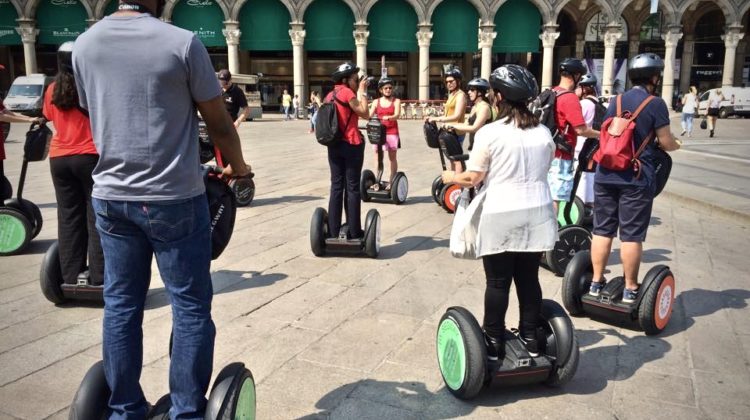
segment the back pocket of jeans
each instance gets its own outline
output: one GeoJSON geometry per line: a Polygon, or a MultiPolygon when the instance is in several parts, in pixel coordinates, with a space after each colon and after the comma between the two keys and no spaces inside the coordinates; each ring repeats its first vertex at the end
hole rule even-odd
{"type": "Polygon", "coordinates": [[[195,216],[192,198],[175,202],[164,203],[152,202],[146,204],[147,215],[152,237],[155,240],[162,242],[171,242],[180,240],[193,233],[195,216]]]}

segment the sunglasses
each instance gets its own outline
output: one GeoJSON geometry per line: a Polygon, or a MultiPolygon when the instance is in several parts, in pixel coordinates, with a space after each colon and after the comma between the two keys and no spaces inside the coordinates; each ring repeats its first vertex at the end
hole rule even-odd
{"type": "Polygon", "coordinates": [[[391,90],[394,88],[391,86],[385,86],[381,88],[384,90],[391,90]]]}
{"type": "Polygon", "coordinates": [[[456,83],[456,80],[454,79],[452,80],[446,80],[445,83],[447,84],[452,83],[456,83]]]}

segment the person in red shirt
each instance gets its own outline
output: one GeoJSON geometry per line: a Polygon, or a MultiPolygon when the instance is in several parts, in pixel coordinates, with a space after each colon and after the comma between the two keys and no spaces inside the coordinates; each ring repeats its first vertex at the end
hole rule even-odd
{"type": "MultiPolygon", "coordinates": [[[[12,194],[12,188],[4,173],[4,166],[3,162],[6,158],[4,143],[10,131],[10,123],[15,122],[25,122],[30,123],[39,122],[40,118],[29,117],[15,113],[9,110],[4,106],[2,98],[0,98],[0,201],[10,198],[12,194]]],[[[0,70],[5,70],[4,66],[0,64],[0,70]]]]}
{"type": "Polygon", "coordinates": [[[564,136],[570,148],[570,153],[557,147],[548,176],[548,180],[555,209],[557,213],[559,201],[565,201],[569,200],[573,184],[573,152],[576,146],[577,136],[588,138],[599,138],[599,132],[587,126],[583,117],[581,105],[577,96],[574,92],[583,75],[588,71],[581,60],[574,58],[566,58],[559,64],[560,82],[553,90],[557,93],[555,109],[557,128],[564,136]]]}
{"type": "Polygon", "coordinates": [[[359,185],[364,156],[364,142],[358,128],[358,118],[369,118],[366,91],[368,83],[366,79],[358,76],[359,68],[348,62],[337,67],[332,76],[335,85],[333,91],[326,96],[325,102],[335,101],[335,105],[337,109],[338,125],[343,133],[343,139],[328,147],[328,158],[331,175],[331,185],[328,212],[328,224],[330,237],[337,237],[341,228],[344,194],[346,189],[348,238],[352,239],[361,238],[364,234],[362,229],[360,216],[361,200],[359,185]]]}
{"type": "Polygon", "coordinates": [[[98,161],[99,156],[94,144],[88,115],[80,107],[74,78],[71,57],[74,42],[69,41],[61,45],[58,50],[58,73],[54,81],[45,92],[43,110],[44,117],[54,124],[56,132],[51,141],[49,153],[51,172],[57,203],[59,255],[63,281],[67,284],[75,284],[78,276],[88,266],[91,285],[103,285],[104,259],[91,202],[91,194],[93,186],[92,172],[98,161]]]}
{"type": "MultiPolygon", "coordinates": [[[[373,149],[377,152],[377,148],[380,147],[385,151],[387,151],[390,163],[390,176],[389,181],[392,182],[398,170],[397,155],[397,151],[400,146],[400,140],[398,122],[401,104],[400,99],[394,97],[393,92],[394,80],[388,77],[383,77],[378,82],[378,89],[382,96],[370,105],[370,116],[376,115],[380,120],[386,129],[386,140],[383,146],[373,145],[373,149]]],[[[376,168],[378,163],[377,153],[375,156],[375,162],[376,168]]],[[[379,184],[373,184],[376,189],[379,184]]],[[[390,189],[390,183],[385,189],[390,189]]]]}

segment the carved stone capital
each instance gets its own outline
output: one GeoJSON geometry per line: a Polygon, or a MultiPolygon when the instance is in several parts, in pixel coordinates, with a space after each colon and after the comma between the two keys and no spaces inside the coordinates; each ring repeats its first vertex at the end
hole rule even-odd
{"type": "Polygon", "coordinates": [[[736,49],[740,41],[744,36],[745,34],[741,32],[739,28],[730,28],[725,34],[720,37],[724,40],[726,49],[736,49]]]}
{"type": "Polygon", "coordinates": [[[665,48],[676,48],[680,39],[682,38],[683,34],[682,32],[677,32],[669,31],[669,32],[662,34],[661,37],[665,42],[665,48]]]}
{"type": "Polygon", "coordinates": [[[618,25],[617,27],[608,27],[606,31],[603,36],[603,39],[605,48],[615,48],[616,44],[622,36],[623,34],[618,25]]]}
{"type": "Polygon", "coordinates": [[[484,28],[480,28],[478,32],[478,45],[479,49],[486,48],[491,48],[498,33],[494,31],[492,27],[486,27],[484,28]]]}
{"type": "Polygon", "coordinates": [[[358,29],[354,31],[353,30],[353,34],[356,46],[366,46],[369,35],[369,31],[365,30],[358,29]]]}
{"type": "Polygon", "coordinates": [[[303,46],[304,44],[304,40],[306,35],[306,31],[303,29],[291,29],[290,28],[289,33],[291,40],[293,46],[303,46]]]}
{"type": "Polygon", "coordinates": [[[552,31],[545,29],[539,36],[542,42],[544,48],[553,48],[557,39],[560,37],[560,32],[552,31]]]}
{"type": "Polygon", "coordinates": [[[433,32],[427,28],[420,28],[416,35],[418,42],[419,47],[430,47],[431,38],[433,37],[433,32]]]}
{"type": "Polygon", "coordinates": [[[32,20],[31,22],[19,22],[19,27],[15,28],[17,32],[21,37],[23,43],[35,43],[40,30],[36,28],[35,24],[32,20]]]}
{"type": "Polygon", "coordinates": [[[239,29],[231,29],[227,28],[227,29],[222,30],[222,33],[226,39],[227,44],[232,46],[239,45],[240,42],[241,32],[239,29]]]}

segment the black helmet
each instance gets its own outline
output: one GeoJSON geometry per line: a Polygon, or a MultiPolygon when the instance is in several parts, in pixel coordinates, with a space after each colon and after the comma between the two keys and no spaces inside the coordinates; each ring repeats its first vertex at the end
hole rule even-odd
{"type": "Polygon", "coordinates": [[[653,53],[645,53],[637,55],[629,62],[628,71],[628,77],[631,81],[636,80],[646,79],[656,75],[661,75],[664,68],[664,61],[657,55],[653,53]]]}
{"type": "Polygon", "coordinates": [[[455,66],[452,66],[449,70],[445,71],[444,78],[451,77],[452,77],[457,80],[461,80],[462,78],[462,74],[459,68],[455,66]]]}
{"type": "Polygon", "coordinates": [[[534,98],[538,95],[538,86],[535,78],[527,69],[521,66],[513,64],[509,64],[496,68],[492,73],[490,79],[491,85],[495,92],[499,92],[505,100],[512,102],[526,103],[534,98]]]}
{"type": "Polygon", "coordinates": [[[486,94],[489,89],[490,89],[490,85],[488,81],[485,79],[481,78],[477,78],[472,80],[468,83],[468,89],[475,89],[480,92],[486,94]]]}
{"type": "Polygon", "coordinates": [[[60,45],[57,52],[58,71],[63,72],[69,73],[73,73],[72,54],[74,43],[73,41],[67,41],[60,45]]]}
{"type": "Polygon", "coordinates": [[[386,76],[378,80],[377,88],[379,89],[386,85],[394,85],[394,81],[393,79],[386,76]]]}
{"type": "Polygon", "coordinates": [[[595,86],[597,83],[597,79],[595,75],[590,73],[588,74],[583,75],[579,82],[579,86],[595,86]]]}
{"type": "Polygon", "coordinates": [[[583,63],[580,59],[574,58],[565,58],[559,65],[559,71],[568,73],[569,74],[579,74],[583,75],[587,73],[587,70],[583,63]]]}
{"type": "Polygon", "coordinates": [[[227,69],[222,69],[218,72],[217,76],[219,80],[224,81],[230,81],[232,76],[230,71],[227,69]]]}
{"type": "Polygon", "coordinates": [[[332,73],[332,78],[336,83],[346,77],[348,77],[359,72],[360,69],[354,65],[350,62],[346,62],[338,66],[336,70],[332,73]]]}

